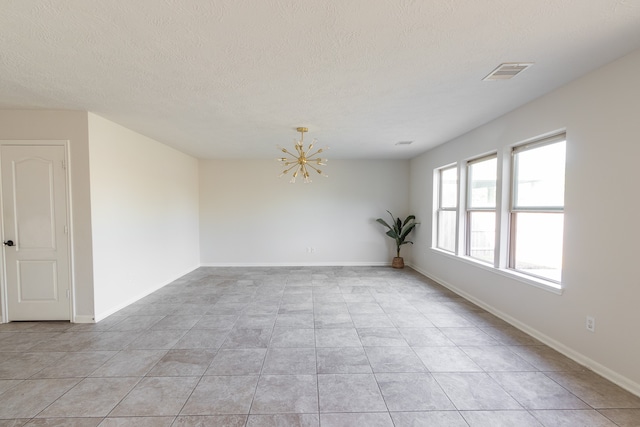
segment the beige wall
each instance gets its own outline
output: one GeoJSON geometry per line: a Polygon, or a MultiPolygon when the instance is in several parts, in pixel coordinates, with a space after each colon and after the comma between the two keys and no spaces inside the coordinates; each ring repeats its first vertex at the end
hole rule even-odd
{"type": "Polygon", "coordinates": [[[198,267],[199,263],[198,208],[198,160],[96,115],[88,113],[91,181],[92,232],[94,263],[95,310],[97,321],[198,267]]]}
{"type": "Polygon", "coordinates": [[[89,191],[89,167],[87,113],[75,111],[15,110],[0,110],[0,140],[68,140],[70,153],[70,181],[72,209],[71,215],[72,221],[71,225],[73,240],[73,272],[75,287],[75,314],[78,321],[91,321],[93,317],[93,281],[91,227],[91,213],[89,191]]]}
{"type": "MultiPolygon", "coordinates": [[[[392,240],[385,235],[382,226],[375,222],[375,218],[387,215],[387,209],[397,215],[406,216],[409,203],[409,160],[368,161],[364,160],[330,160],[325,168],[329,178],[315,177],[310,185],[299,181],[290,185],[288,177],[278,178],[282,165],[273,160],[200,160],[200,196],[201,264],[207,265],[336,265],[389,264],[393,255],[392,240]],[[310,254],[306,248],[315,248],[310,254]]],[[[408,256],[409,251],[404,249],[402,254],[408,256]]]]}
{"type": "Polygon", "coordinates": [[[411,207],[425,224],[433,223],[433,172],[435,168],[495,150],[503,150],[510,145],[543,134],[566,128],[567,148],[564,251],[563,256],[563,295],[557,295],[438,252],[431,248],[432,228],[428,226],[419,228],[413,255],[414,265],[420,270],[475,300],[640,396],[640,341],[637,327],[640,323],[640,282],[636,267],[640,238],[638,185],[640,181],[640,121],[638,117],[640,110],[640,50],[472,131],[411,161],[411,207]],[[588,332],[584,326],[587,314],[596,318],[596,333],[588,332]]]}

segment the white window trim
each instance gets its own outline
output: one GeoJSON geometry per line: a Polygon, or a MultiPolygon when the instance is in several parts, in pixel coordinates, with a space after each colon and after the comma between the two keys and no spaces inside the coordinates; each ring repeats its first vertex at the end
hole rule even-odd
{"type": "MultiPolygon", "coordinates": [[[[563,140],[567,141],[566,129],[559,129],[553,132],[503,147],[496,152],[490,151],[433,169],[435,179],[439,185],[434,186],[433,203],[433,218],[437,218],[432,223],[432,244],[430,248],[434,253],[478,267],[482,269],[561,296],[564,292],[563,279],[559,282],[524,273],[509,267],[510,257],[511,220],[513,187],[513,171],[512,167],[514,149],[522,149],[546,143],[550,144],[563,140]],[[495,206],[496,221],[495,262],[493,264],[466,255],[467,248],[466,244],[467,198],[467,174],[466,167],[469,162],[492,156],[497,156],[496,207],[495,206]],[[455,253],[439,248],[437,231],[438,223],[437,217],[440,209],[440,171],[455,167],[458,175],[458,206],[456,210],[456,242],[455,253]],[[465,182],[465,189],[462,188],[461,182],[465,182]]],[[[537,212],[564,212],[564,205],[560,211],[555,207],[543,207],[537,212]]]]}
{"type": "Polygon", "coordinates": [[[496,262],[498,255],[498,235],[497,231],[500,222],[500,218],[498,210],[498,188],[499,184],[498,173],[498,155],[496,152],[476,157],[467,161],[465,165],[466,172],[465,177],[464,205],[465,219],[463,252],[460,256],[468,257],[481,263],[496,266],[496,262]],[[470,207],[471,203],[470,199],[471,195],[470,186],[472,178],[469,173],[469,169],[471,165],[494,159],[496,159],[496,195],[495,206],[488,208],[484,207],[480,208],[474,207],[470,207]],[[494,257],[493,262],[485,261],[470,255],[471,250],[470,221],[472,212],[493,212],[495,216],[495,228],[496,232],[494,236],[494,257]]]}
{"type": "Polygon", "coordinates": [[[549,283],[562,289],[562,278],[558,281],[547,279],[530,273],[526,273],[515,268],[515,263],[514,240],[516,236],[514,228],[513,218],[514,214],[531,212],[532,213],[562,213],[564,216],[564,201],[562,206],[547,206],[525,207],[514,206],[517,199],[517,187],[515,184],[515,176],[516,168],[515,155],[518,153],[565,141],[566,144],[566,131],[562,132],[530,140],[526,143],[516,144],[509,147],[510,151],[510,178],[509,182],[510,190],[510,198],[508,206],[508,229],[507,233],[508,240],[506,250],[507,259],[505,271],[512,272],[527,278],[542,282],[549,283]]]}
{"type": "Polygon", "coordinates": [[[434,253],[472,265],[493,273],[513,279],[518,281],[558,295],[562,295],[565,289],[558,283],[549,281],[533,276],[520,273],[516,270],[501,268],[497,268],[489,264],[471,257],[456,255],[444,250],[435,247],[431,249],[434,253]]]}

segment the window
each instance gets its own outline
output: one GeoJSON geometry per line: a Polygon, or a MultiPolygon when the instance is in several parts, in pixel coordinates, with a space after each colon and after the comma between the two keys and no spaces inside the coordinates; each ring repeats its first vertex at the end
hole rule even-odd
{"type": "Polygon", "coordinates": [[[493,155],[468,162],[467,167],[467,216],[466,239],[466,255],[494,265],[495,255],[496,198],[497,180],[497,156],[493,155]]]}
{"type": "Polygon", "coordinates": [[[512,151],[512,191],[509,256],[509,268],[528,274],[556,282],[561,281],[564,211],[565,153],[565,135],[556,137],[516,147],[512,151]]]}
{"type": "Polygon", "coordinates": [[[458,187],[457,168],[456,165],[438,170],[438,200],[437,223],[437,248],[451,252],[455,252],[456,248],[456,240],[458,195],[457,191],[458,187]]]}

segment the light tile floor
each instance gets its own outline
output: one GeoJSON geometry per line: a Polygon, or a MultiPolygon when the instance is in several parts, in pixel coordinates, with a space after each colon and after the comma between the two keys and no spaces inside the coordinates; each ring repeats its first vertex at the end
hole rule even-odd
{"type": "Polygon", "coordinates": [[[0,427],[11,426],[368,426],[622,426],[640,426],[640,399],[607,381],[509,325],[408,268],[400,271],[381,267],[296,267],[292,268],[200,268],[97,324],[41,323],[13,323],[0,325],[0,427]]]}

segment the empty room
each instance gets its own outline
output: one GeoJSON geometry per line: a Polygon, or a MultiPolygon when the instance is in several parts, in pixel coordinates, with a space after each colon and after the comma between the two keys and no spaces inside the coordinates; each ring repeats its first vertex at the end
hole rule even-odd
{"type": "Polygon", "coordinates": [[[373,426],[640,426],[640,283],[635,266],[640,238],[638,187],[640,180],[640,1],[634,0],[341,1],[233,0],[0,0],[0,203],[3,250],[0,260],[0,427],[11,426],[373,426]]]}

